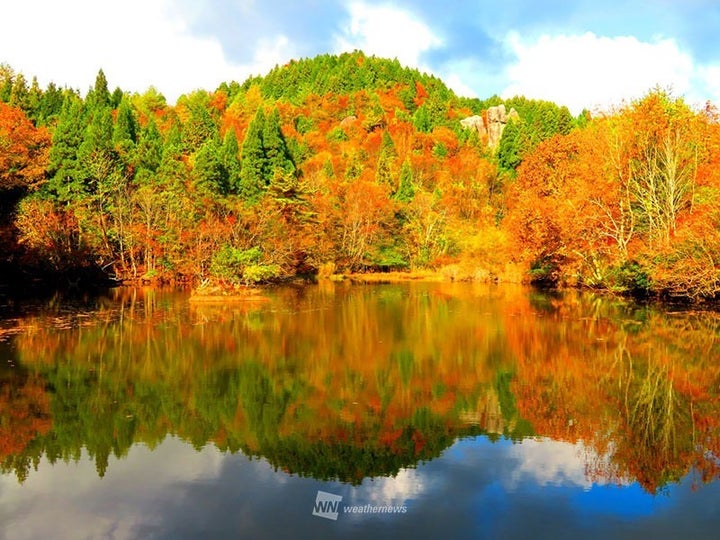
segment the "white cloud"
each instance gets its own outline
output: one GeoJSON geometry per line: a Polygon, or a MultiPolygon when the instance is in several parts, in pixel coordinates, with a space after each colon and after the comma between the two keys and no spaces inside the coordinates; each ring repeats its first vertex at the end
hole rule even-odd
{"type": "Polygon", "coordinates": [[[429,480],[426,476],[415,469],[401,469],[395,476],[381,477],[364,480],[361,486],[352,490],[346,500],[346,504],[357,505],[369,504],[378,505],[401,505],[424,494],[428,488],[429,480]]]}
{"type": "Polygon", "coordinates": [[[509,66],[506,73],[509,83],[503,92],[503,96],[523,95],[527,97],[551,100],[566,105],[576,114],[584,108],[599,107],[603,108],[640,97],[657,85],[671,89],[677,95],[685,95],[690,99],[697,99],[695,81],[697,70],[690,55],[682,51],[674,39],[658,39],[651,42],[643,42],[632,36],[618,37],[606,37],[593,34],[544,36],[528,42],[512,31],[505,37],[505,46],[517,57],[517,61],[509,66]]]}
{"type": "Polygon", "coordinates": [[[348,7],[350,22],[341,29],[342,34],[335,36],[335,47],[338,53],[361,49],[367,54],[390,58],[396,58],[404,65],[422,69],[421,56],[425,51],[442,46],[442,40],[423,22],[411,13],[389,5],[373,6],[360,2],[352,2],[348,7]]]}
{"type": "Polygon", "coordinates": [[[447,86],[453,90],[457,95],[470,98],[479,97],[477,92],[466,83],[463,79],[463,77],[456,72],[449,72],[443,79],[447,86]]]}
{"type": "Polygon", "coordinates": [[[263,73],[277,64],[289,60],[294,52],[286,37],[280,35],[259,44],[250,64],[235,64],[227,58],[219,41],[215,38],[193,35],[190,30],[191,14],[180,9],[174,0],[160,0],[153,2],[142,0],[126,0],[120,3],[100,2],[93,0],[73,0],[65,2],[33,0],[24,2],[13,2],[4,7],[0,30],[0,62],[6,62],[29,77],[35,75],[43,86],[52,81],[59,85],[67,85],[85,91],[93,84],[98,69],[103,68],[111,86],[119,86],[125,90],[142,92],[153,84],[172,102],[181,94],[198,88],[213,89],[221,82],[234,79],[242,81],[250,75],[263,73]]]}
{"type": "Polygon", "coordinates": [[[179,487],[186,483],[216,479],[220,476],[223,460],[229,458],[209,444],[199,452],[186,443],[174,438],[168,437],[152,451],[142,445],[133,446],[126,457],[119,460],[111,456],[106,476],[100,480],[95,466],[84,450],[81,461],[50,465],[43,456],[37,471],[32,470],[24,484],[20,485],[13,475],[0,475],[0,514],[4,518],[0,524],[0,535],[4,538],[109,538],[136,538],[135,527],[155,524],[161,517],[148,510],[160,501],[171,500],[184,492],[179,487]]]}
{"type": "Polygon", "coordinates": [[[517,465],[506,481],[507,488],[513,489],[530,479],[541,486],[553,485],[558,486],[576,486],[588,490],[597,484],[620,483],[629,483],[628,479],[620,478],[615,474],[608,455],[599,455],[591,446],[587,446],[580,442],[575,444],[567,442],[543,439],[525,439],[521,443],[513,445],[509,452],[512,457],[517,460],[517,465]],[[608,474],[613,473],[608,477],[601,476],[593,478],[588,477],[588,464],[592,464],[608,474]]]}
{"type": "Polygon", "coordinates": [[[533,479],[538,485],[577,486],[588,490],[592,485],[591,481],[587,479],[581,446],[559,441],[526,439],[511,448],[510,454],[518,460],[518,465],[513,471],[508,481],[511,486],[515,486],[528,479],[533,479]]]}

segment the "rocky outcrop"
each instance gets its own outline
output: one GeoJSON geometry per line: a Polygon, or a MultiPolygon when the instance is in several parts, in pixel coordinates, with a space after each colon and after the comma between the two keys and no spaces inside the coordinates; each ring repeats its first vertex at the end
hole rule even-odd
{"type": "Polygon", "coordinates": [[[461,125],[467,129],[474,130],[482,137],[480,138],[487,136],[487,130],[485,126],[485,123],[482,117],[478,115],[474,115],[463,119],[460,121],[461,125]]]}
{"type": "Polygon", "coordinates": [[[487,138],[487,145],[491,148],[497,148],[499,143],[504,129],[508,121],[517,121],[520,117],[513,107],[507,112],[504,104],[500,105],[488,108],[484,116],[471,116],[463,119],[459,122],[467,129],[475,130],[481,138],[487,138]]]}
{"type": "Polygon", "coordinates": [[[503,131],[507,122],[507,115],[505,106],[502,104],[495,107],[490,107],[487,112],[488,126],[488,146],[496,149],[499,144],[503,131]]]}
{"type": "Polygon", "coordinates": [[[345,128],[350,126],[354,124],[358,119],[356,115],[352,115],[345,117],[339,124],[341,128],[345,128]]]}
{"type": "Polygon", "coordinates": [[[503,415],[498,394],[496,390],[491,390],[483,396],[479,398],[474,408],[460,412],[459,419],[465,424],[478,426],[489,433],[496,434],[501,434],[505,433],[507,428],[511,428],[513,426],[508,426],[503,415]]]}
{"type": "Polygon", "coordinates": [[[503,103],[499,105],[494,107],[488,108],[487,112],[487,116],[488,124],[505,124],[507,121],[506,109],[503,103]]]}

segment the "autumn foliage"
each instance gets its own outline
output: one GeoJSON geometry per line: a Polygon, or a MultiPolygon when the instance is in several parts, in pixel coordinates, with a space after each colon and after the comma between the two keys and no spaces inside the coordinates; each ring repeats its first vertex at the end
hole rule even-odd
{"type": "MultiPolygon", "coordinates": [[[[122,280],[246,283],[332,270],[342,272],[430,269],[453,279],[524,280],[690,298],[714,298],[720,290],[718,223],[718,115],[711,105],[699,111],[659,88],[616,110],[573,118],[565,106],[521,97],[484,100],[459,98],[435,77],[357,52],[295,61],[247,81],[224,83],[214,91],[198,90],[169,105],[154,88],[141,95],[109,90],[103,71],[85,97],[71,90],[35,89],[32,102],[8,93],[0,109],[0,181],[4,187],[40,187],[19,206],[16,220],[25,263],[70,274],[74,268],[93,268],[122,280]],[[490,107],[502,104],[518,114],[509,115],[498,145],[489,147],[486,133],[463,127],[459,120],[474,114],[488,122],[490,107]],[[220,264],[228,253],[256,252],[251,271],[220,264]],[[44,224],[35,218],[44,213],[54,217],[44,224]]],[[[21,90],[20,77],[5,69],[4,88],[21,90]]]]}
{"type": "Polygon", "coordinates": [[[48,154],[50,143],[50,136],[45,128],[36,128],[21,110],[4,103],[0,102],[0,191],[21,188],[37,187],[45,178],[45,171],[48,164],[48,154]]]}
{"type": "Polygon", "coordinates": [[[713,163],[717,160],[718,126],[713,115],[692,110],[682,101],[657,90],[640,100],[612,114],[598,118],[584,128],[541,142],[519,167],[516,182],[508,192],[510,211],[506,224],[514,234],[522,259],[529,265],[535,279],[640,292],[652,291],[680,297],[712,297],[717,294],[719,273],[717,236],[718,178],[713,163]]]}

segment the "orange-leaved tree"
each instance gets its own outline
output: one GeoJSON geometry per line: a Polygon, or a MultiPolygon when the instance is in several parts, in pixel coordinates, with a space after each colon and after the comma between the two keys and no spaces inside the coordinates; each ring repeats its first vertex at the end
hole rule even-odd
{"type": "Polygon", "coordinates": [[[584,128],[543,141],[523,161],[514,184],[508,190],[508,218],[504,224],[518,244],[518,258],[530,266],[532,276],[538,279],[640,290],[648,289],[687,296],[714,296],[720,289],[719,245],[713,233],[718,222],[717,212],[713,211],[720,193],[713,165],[718,159],[718,131],[716,117],[708,111],[698,112],[661,90],[654,90],[643,98],[620,110],[597,119],[584,128]]]}
{"type": "Polygon", "coordinates": [[[11,106],[0,102],[0,191],[20,188],[35,187],[43,180],[48,160],[50,138],[45,128],[36,128],[20,109],[11,106]]]}

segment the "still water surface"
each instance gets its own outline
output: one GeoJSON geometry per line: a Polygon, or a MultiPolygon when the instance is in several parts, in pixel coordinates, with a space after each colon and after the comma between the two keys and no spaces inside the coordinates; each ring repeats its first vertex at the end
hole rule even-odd
{"type": "Polygon", "coordinates": [[[100,297],[3,304],[0,313],[0,538],[645,538],[715,538],[720,529],[720,315],[672,310],[587,294],[548,295],[523,288],[461,284],[358,285],[325,283],[271,290],[268,301],[241,305],[192,305],[186,293],[121,289],[100,297]],[[317,504],[318,490],[343,498],[334,508],[317,504]]]}

